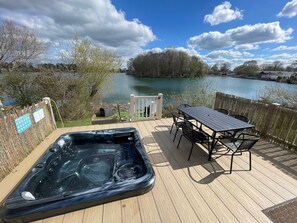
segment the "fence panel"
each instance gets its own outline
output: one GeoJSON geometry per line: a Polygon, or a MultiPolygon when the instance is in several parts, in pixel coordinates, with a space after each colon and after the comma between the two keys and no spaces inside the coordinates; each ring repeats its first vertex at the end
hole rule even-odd
{"type": "Polygon", "coordinates": [[[5,111],[0,117],[0,181],[7,175],[39,144],[55,129],[55,125],[54,120],[52,116],[51,109],[50,105],[48,101],[43,101],[33,106],[22,108],[24,109],[15,109],[11,111],[7,112],[5,111]],[[31,122],[31,126],[27,129],[20,133],[18,131],[15,120],[27,114],[29,115],[29,122],[31,122]]]}
{"type": "Polygon", "coordinates": [[[229,110],[229,114],[240,114],[245,116],[249,118],[252,124],[255,125],[255,131],[259,133],[263,137],[269,140],[292,150],[297,151],[297,110],[281,107],[277,105],[271,104],[266,104],[262,102],[238,97],[231,95],[225,94],[217,91],[215,101],[215,108],[223,108],[229,110]]]}

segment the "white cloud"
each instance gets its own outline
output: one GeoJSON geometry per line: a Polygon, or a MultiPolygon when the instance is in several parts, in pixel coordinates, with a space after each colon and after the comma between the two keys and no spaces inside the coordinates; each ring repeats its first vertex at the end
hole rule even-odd
{"type": "Polygon", "coordinates": [[[188,42],[188,44],[189,46],[194,48],[211,49],[216,49],[229,47],[233,45],[233,42],[228,35],[223,34],[219,32],[211,32],[207,33],[204,33],[198,36],[191,37],[188,42]]]}
{"type": "Polygon", "coordinates": [[[260,23],[253,25],[247,25],[228,30],[225,33],[215,32],[204,33],[200,35],[189,38],[188,45],[194,48],[209,49],[211,50],[223,48],[239,45],[250,44],[255,44],[279,42],[284,42],[287,40],[292,39],[290,35],[294,30],[290,28],[286,30],[281,28],[279,22],[275,22],[271,23],[260,23]]]}
{"type": "Polygon", "coordinates": [[[158,47],[150,49],[148,49],[143,52],[150,52],[159,53],[163,52],[163,49],[162,49],[158,47]]]}
{"type": "Polygon", "coordinates": [[[290,46],[292,47],[284,46],[281,46],[277,47],[271,51],[277,51],[292,50],[297,50],[297,46],[290,46]]]}
{"type": "Polygon", "coordinates": [[[205,15],[204,20],[204,22],[209,23],[213,26],[213,25],[217,25],[221,23],[226,23],[236,19],[241,19],[243,18],[242,11],[238,9],[233,10],[231,7],[232,6],[230,2],[226,1],[227,2],[224,2],[220,5],[216,6],[213,11],[212,14],[205,15]]]}
{"type": "Polygon", "coordinates": [[[231,50],[219,50],[217,51],[213,51],[204,56],[207,58],[212,59],[219,59],[236,58],[251,57],[254,55],[252,54],[247,52],[243,52],[231,50]]]}
{"type": "Polygon", "coordinates": [[[270,56],[269,58],[279,60],[292,60],[292,58],[296,58],[297,57],[297,53],[295,54],[283,53],[281,54],[275,54],[270,56]]]}
{"type": "Polygon", "coordinates": [[[196,56],[201,57],[201,56],[195,49],[189,48],[180,47],[176,47],[175,49],[180,51],[184,51],[185,52],[191,56],[196,56]]]}
{"type": "Polygon", "coordinates": [[[239,45],[236,45],[235,48],[237,50],[254,50],[259,49],[259,45],[249,44],[243,44],[239,45]]]}
{"type": "Polygon", "coordinates": [[[280,17],[286,17],[290,18],[296,16],[297,14],[297,0],[292,0],[292,1],[287,3],[282,10],[277,16],[280,17]]]}
{"type": "Polygon", "coordinates": [[[141,23],[138,19],[126,20],[124,12],[117,10],[112,4],[111,0],[90,0],[86,1],[76,0],[53,0],[49,1],[31,0],[13,0],[15,1],[0,0],[0,20],[10,20],[17,24],[24,26],[33,30],[39,37],[51,40],[53,42],[70,40],[75,35],[82,37],[87,37],[103,46],[111,48],[120,53],[125,54],[138,52],[142,50],[141,48],[156,38],[151,28],[141,23]]]}

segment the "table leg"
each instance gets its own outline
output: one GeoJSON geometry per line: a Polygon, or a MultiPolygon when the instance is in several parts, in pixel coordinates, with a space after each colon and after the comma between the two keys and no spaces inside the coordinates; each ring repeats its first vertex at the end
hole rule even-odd
{"type": "Polygon", "coordinates": [[[208,160],[211,161],[211,158],[213,150],[216,144],[216,132],[213,132],[212,137],[212,141],[211,145],[209,149],[209,155],[208,160]]]}

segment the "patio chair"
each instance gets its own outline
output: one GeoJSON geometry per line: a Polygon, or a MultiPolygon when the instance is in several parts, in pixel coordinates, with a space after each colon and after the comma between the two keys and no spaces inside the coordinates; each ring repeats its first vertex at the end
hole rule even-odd
{"type": "Polygon", "coordinates": [[[215,108],[217,109],[213,109],[224,114],[228,115],[229,113],[229,111],[225,109],[221,108],[215,108]]]}
{"type": "MultiPolygon", "coordinates": [[[[229,135],[231,138],[228,139],[231,141],[235,139],[235,135],[239,132],[243,131],[241,130],[236,130],[232,131],[224,132],[223,134],[227,139],[229,135]]],[[[248,119],[249,118],[243,115],[230,115],[230,116],[240,120],[247,123],[250,123],[250,120],[248,119]]]]}
{"type": "Polygon", "coordinates": [[[176,130],[174,136],[173,142],[174,142],[178,131],[181,127],[182,123],[184,122],[184,118],[180,116],[180,114],[173,112],[171,112],[173,120],[173,123],[170,130],[170,134],[171,134],[174,126],[176,127],[176,130]]]}
{"type": "Polygon", "coordinates": [[[178,107],[180,108],[185,107],[193,107],[191,105],[184,103],[182,105],[181,103],[178,107]]]}
{"type": "Polygon", "coordinates": [[[234,114],[236,115],[229,115],[231,116],[242,121],[249,123],[250,121],[246,116],[240,115],[234,114]]]}
{"type": "MultiPolygon", "coordinates": [[[[178,111],[179,114],[184,116],[184,118],[188,120],[193,119],[191,117],[186,114],[182,113],[184,112],[178,111]]],[[[177,107],[179,108],[190,107],[193,107],[191,105],[187,104],[181,104],[177,107]]]]}
{"type": "Polygon", "coordinates": [[[182,134],[180,138],[177,146],[178,149],[182,138],[183,137],[184,137],[189,140],[192,144],[189,156],[188,155],[188,159],[189,161],[192,153],[193,147],[195,143],[204,143],[207,139],[208,145],[209,148],[209,136],[192,123],[186,120],[181,125],[182,130],[182,134]]]}
{"type": "Polygon", "coordinates": [[[251,169],[251,151],[250,151],[252,148],[260,138],[261,137],[259,137],[255,135],[244,133],[242,133],[239,135],[234,140],[225,142],[224,140],[220,141],[223,145],[227,147],[228,151],[228,153],[231,152],[231,158],[230,173],[231,175],[232,171],[233,159],[234,155],[242,155],[243,152],[249,152],[249,172],[251,169]]]}

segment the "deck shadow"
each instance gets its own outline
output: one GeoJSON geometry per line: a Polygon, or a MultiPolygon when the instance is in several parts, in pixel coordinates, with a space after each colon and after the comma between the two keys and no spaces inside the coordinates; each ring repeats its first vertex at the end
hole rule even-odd
{"type": "MultiPolygon", "coordinates": [[[[161,126],[156,126],[156,131],[152,131],[151,133],[155,143],[157,143],[161,152],[163,156],[162,160],[164,165],[166,161],[174,170],[183,169],[188,169],[188,174],[192,180],[198,183],[205,184],[210,182],[214,180],[221,175],[225,173],[224,169],[214,160],[208,162],[208,151],[202,145],[198,144],[194,145],[193,152],[190,161],[187,161],[191,146],[191,144],[187,139],[182,139],[179,149],[177,149],[178,139],[179,141],[180,134],[177,135],[175,142],[173,142],[173,133],[170,135],[168,127],[167,129],[162,126],[162,128],[157,128],[161,126]],[[197,166],[201,166],[209,172],[209,175],[201,179],[194,179],[191,174],[190,169],[197,166]]],[[[154,159],[153,164],[154,165],[158,159],[154,159]]],[[[151,152],[152,151],[148,151],[149,157],[151,152]]],[[[160,154],[154,155],[159,156],[160,154]]]]}
{"type": "Polygon", "coordinates": [[[260,143],[256,144],[254,148],[253,149],[253,153],[263,157],[263,159],[268,161],[274,166],[279,169],[283,172],[289,175],[295,179],[297,179],[297,172],[295,167],[297,166],[297,153],[293,151],[291,151],[278,145],[272,143],[265,140],[261,140],[260,143]]]}

